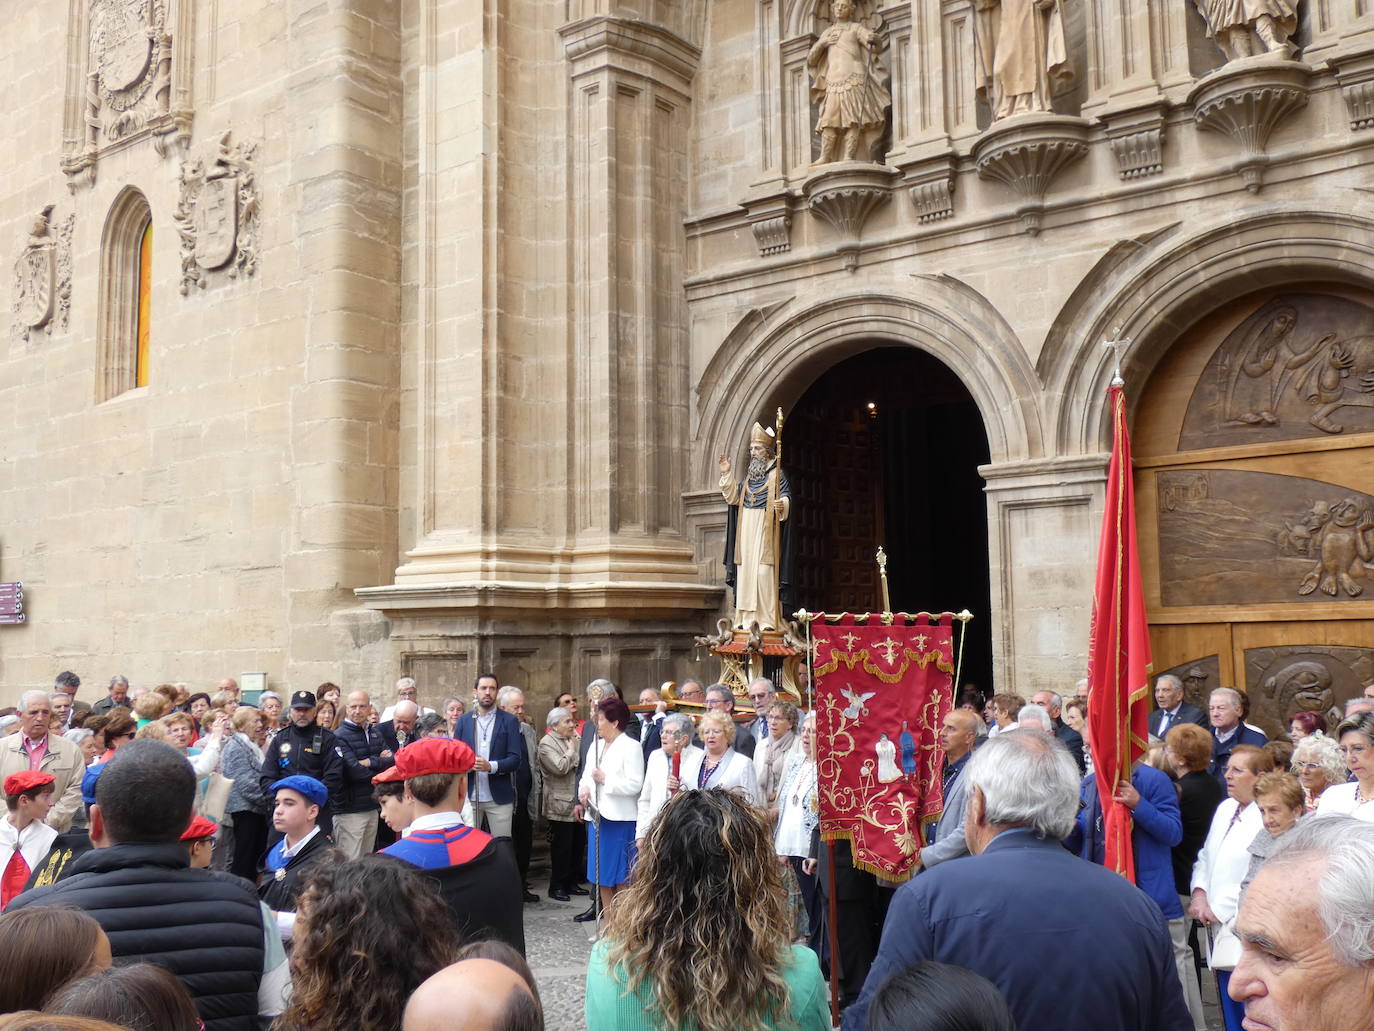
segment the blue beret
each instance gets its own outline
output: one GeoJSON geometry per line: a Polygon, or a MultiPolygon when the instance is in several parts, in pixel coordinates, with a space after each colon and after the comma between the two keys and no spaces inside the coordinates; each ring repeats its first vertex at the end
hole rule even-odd
{"type": "Polygon", "coordinates": [[[271,785],[269,790],[274,793],[283,788],[292,790],[300,794],[318,806],[324,806],[328,800],[328,789],[321,781],[309,776],[297,774],[280,779],[271,785]]]}

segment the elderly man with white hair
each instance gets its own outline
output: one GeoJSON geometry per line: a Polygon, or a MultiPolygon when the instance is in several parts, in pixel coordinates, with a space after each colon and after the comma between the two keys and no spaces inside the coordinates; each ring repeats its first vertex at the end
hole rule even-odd
{"type": "Polygon", "coordinates": [[[1006,1000],[1019,1028],[1066,1031],[1192,1031],[1165,923],[1157,906],[1120,875],[1070,855],[1060,843],[1074,827],[1079,798],[1079,770],[1063,744],[1047,734],[1018,729],[1001,733],[974,752],[963,774],[967,781],[965,836],[971,856],[936,866],[898,888],[889,908],[880,946],[859,1000],[843,1013],[843,1031],[866,1029],[869,1005],[887,978],[926,959],[964,967],[994,982],[1006,1000]],[[987,891],[988,884],[1049,886],[1072,885],[1073,905],[1065,907],[1061,893],[1047,888],[1020,892],[1012,905],[1000,893],[987,891]],[[1046,976],[1046,956],[1055,956],[1054,976],[1046,976]]]}
{"type": "Polygon", "coordinates": [[[1236,920],[1236,933],[1242,943],[1242,953],[1227,987],[1231,997],[1245,1006],[1245,1027],[1251,1031],[1374,1031],[1374,824],[1343,816],[1308,817],[1285,835],[1248,887],[1236,920]]]}
{"type": "Polygon", "coordinates": [[[76,812],[82,805],[81,784],[86,767],[80,747],[58,734],[51,733],[52,709],[48,691],[34,689],[23,693],[18,704],[20,727],[18,732],[0,741],[0,780],[22,771],[37,771],[53,775],[53,805],[43,821],[60,833],[69,830],[76,812]]]}
{"type": "Polygon", "coordinates": [[[1264,733],[1243,723],[1244,699],[1238,690],[1228,687],[1219,687],[1211,692],[1208,709],[1213,739],[1213,757],[1208,772],[1217,778],[1222,787],[1226,789],[1225,771],[1234,748],[1240,745],[1250,745],[1263,748],[1268,740],[1264,733]]]}
{"type": "Polygon", "coordinates": [[[418,688],[416,680],[412,677],[404,676],[395,681],[395,702],[387,706],[380,716],[379,723],[385,723],[393,720],[397,704],[404,701],[413,702],[417,708],[417,715],[421,716],[435,712],[432,708],[420,705],[418,701],[418,688]]]}
{"type": "Polygon", "coordinates": [[[1049,712],[1043,707],[1037,704],[1027,704],[1022,707],[1017,718],[1016,729],[1031,730],[1046,734],[1053,734],[1053,724],[1049,712]]]}

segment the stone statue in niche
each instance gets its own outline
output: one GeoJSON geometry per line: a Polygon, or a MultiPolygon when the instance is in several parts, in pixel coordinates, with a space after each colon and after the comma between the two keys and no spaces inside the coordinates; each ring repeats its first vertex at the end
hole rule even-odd
{"type": "Polygon", "coordinates": [[[1374,563],[1374,546],[1370,536],[1374,526],[1374,517],[1369,506],[1363,506],[1352,496],[1331,503],[1318,499],[1297,521],[1285,523],[1278,536],[1279,555],[1298,555],[1317,558],[1316,563],[1300,582],[1297,592],[1304,597],[1319,589],[1333,598],[1341,591],[1351,597],[1358,597],[1364,590],[1359,582],[1368,564],[1374,563]]]}
{"type": "Polygon", "coordinates": [[[1289,41],[1297,26],[1296,7],[1294,0],[1194,0],[1207,26],[1207,35],[1214,40],[1229,62],[1245,58],[1268,54],[1287,59],[1292,58],[1298,50],[1289,41]]]}
{"type": "Polygon", "coordinates": [[[70,309],[71,287],[71,240],[75,216],[70,214],[63,222],[55,224],[52,217],[54,205],[46,205],[35,219],[30,231],[27,245],[16,261],[13,309],[20,336],[27,341],[37,332],[51,333],[66,328],[70,309]]]}
{"type": "Polygon", "coordinates": [[[1074,74],[1069,60],[1059,0],[975,0],[975,70],[978,92],[988,101],[994,121],[1025,113],[1051,111],[1051,98],[1072,84],[1074,74]]]}
{"type": "Polygon", "coordinates": [[[821,165],[842,161],[874,161],[873,151],[884,132],[891,101],[887,72],[877,55],[886,43],[881,20],[875,13],[861,22],[855,0],[834,0],[830,5],[831,23],[821,31],[807,58],[812,77],[812,99],[820,105],[816,131],[821,138],[821,153],[816,163],[821,165]]]}

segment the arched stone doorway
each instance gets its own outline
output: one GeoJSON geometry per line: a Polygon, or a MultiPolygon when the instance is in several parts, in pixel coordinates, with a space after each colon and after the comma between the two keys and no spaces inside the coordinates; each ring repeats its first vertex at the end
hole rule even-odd
{"type": "Polygon", "coordinates": [[[887,553],[891,602],[895,611],[970,609],[978,617],[969,625],[962,679],[988,689],[992,683],[992,635],[987,506],[978,469],[989,461],[989,443],[979,410],[969,390],[945,364],[919,348],[878,344],[831,367],[814,380],[793,406],[784,433],[785,462],[793,493],[796,522],[792,529],[796,560],[796,602],[811,611],[882,611],[882,598],[874,552],[881,542],[887,553]]]}
{"type": "Polygon", "coordinates": [[[1138,521],[1156,672],[1174,671],[1185,677],[1195,702],[1215,686],[1234,685],[1250,693],[1251,719],[1272,735],[1283,732],[1293,712],[1311,708],[1331,713],[1374,678],[1374,432],[1374,292],[1327,283],[1285,284],[1225,304],[1184,330],[1152,374],[1137,406],[1135,445],[1138,521]]]}

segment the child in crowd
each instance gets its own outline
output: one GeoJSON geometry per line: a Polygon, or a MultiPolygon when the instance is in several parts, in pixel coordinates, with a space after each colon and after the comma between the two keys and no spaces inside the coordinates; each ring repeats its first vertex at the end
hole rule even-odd
{"type": "Polygon", "coordinates": [[[9,904],[10,900],[23,891],[33,869],[47,854],[57,834],[56,830],[43,823],[54,802],[54,775],[45,772],[26,770],[6,776],[2,785],[8,812],[4,820],[0,822],[0,910],[9,904]]]}

